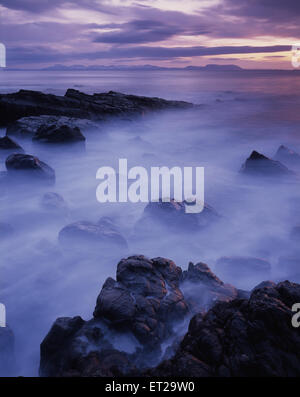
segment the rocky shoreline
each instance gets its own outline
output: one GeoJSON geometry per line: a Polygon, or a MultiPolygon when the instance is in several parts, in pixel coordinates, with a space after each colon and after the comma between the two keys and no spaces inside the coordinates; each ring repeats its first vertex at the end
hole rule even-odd
{"type": "Polygon", "coordinates": [[[98,297],[92,320],[85,321],[80,317],[57,319],[41,345],[40,376],[62,377],[85,376],[159,376],[212,377],[245,376],[300,376],[300,339],[299,330],[292,327],[292,305],[300,300],[300,285],[286,281],[277,284],[266,282],[254,288],[251,292],[241,291],[220,281],[204,263],[194,265],[190,263],[188,270],[184,272],[170,260],[163,258],[149,259],[143,256],[132,256],[120,261],[117,268],[116,280],[108,277],[98,297]],[[125,335],[135,345],[135,350],[132,354],[115,347],[113,335],[125,335]],[[187,282],[194,286],[192,294],[183,295],[184,286],[187,282]],[[180,325],[189,322],[187,333],[179,334],[180,325]]]}
{"type": "MultiPolygon", "coordinates": [[[[35,186],[40,200],[41,211],[37,216],[43,219],[42,214],[63,219],[65,223],[58,232],[56,250],[66,256],[101,258],[116,252],[124,257],[117,265],[116,278],[107,278],[98,296],[92,319],[85,321],[80,316],[58,318],[41,344],[40,376],[183,376],[300,376],[300,331],[291,325],[292,305],[300,300],[300,285],[287,281],[278,282],[264,281],[271,278],[271,263],[260,258],[243,256],[221,257],[216,264],[216,272],[225,280],[233,271],[235,280],[254,274],[261,283],[251,291],[244,291],[224,282],[212,272],[205,263],[190,263],[185,272],[171,260],[161,257],[150,259],[142,255],[130,255],[130,242],[111,217],[103,216],[97,220],[69,220],[68,215],[69,209],[63,197],[54,191],[40,193],[40,186],[53,186],[56,182],[56,170],[34,155],[27,154],[15,139],[27,139],[49,147],[54,144],[85,144],[85,131],[99,129],[99,123],[114,118],[130,118],[161,110],[191,109],[195,105],[185,102],[143,97],[112,92],[90,95],[69,88],[64,97],[22,90],[16,94],[0,94],[0,125],[6,128],[6,136],[0,138],[0,154],[7,170],[0,173],[1,196],[12,187],[24,188],[35,186]],[[122,339],[129,350],[115,341],[122,339]]],[[[140,217],[134,225],[131,237],[137,241],[152,241],[163,231],[163,235],[181,238],[186,235],[204,233],[213,225],[228,220],[207,203],[200,214],[185,214],[183,202],[161,201],[146,204],[140,217]]],[[[300,165],[298,154],[281,145],[272,159],[254,150],[236,174],[245,179],[249,177],[273,183],[296,180],[300,165]]],[[[13,332],[8,328],[0,333],[0,371],[4,373],[15,366],[13,332]],[[5,362],[11,363],[5,369],[5,362]]],[[[289,264],[291,276],[299,275],[298,264],[299,252],[296,248],[291,253],[294,259],[282,258],[284,264],[289,264]]],[[[0,239],[4,241],[14,235],[16,226],[0,222],[0,239]]],[[[291,230],[291,240],[299,241],[299,225],[294,224],[291,230]]]]}

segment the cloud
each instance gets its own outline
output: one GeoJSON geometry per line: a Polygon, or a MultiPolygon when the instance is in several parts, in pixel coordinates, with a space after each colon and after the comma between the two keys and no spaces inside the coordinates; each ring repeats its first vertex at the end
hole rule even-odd
{"type": "Polygon", "coordinates": [[[228,14],[237,16],[241,16],[249,18],[256,18],[262,20],[267,20],[275,24],[277,22],[290,22],[295,19],[299,20],[300,12],[300,4],[299,0],[238,0],[223,0],[223,9],[225,9],[228,14]]]}
{"type": "Polygon", "coordinates": [[[170,23],[165,23],[155,20],[134,20],[127,23],[112,25],[104,25],[103,28],[109,28],[118,29],[117,31],[98,34],[93,41],[98,43],[121,44],[126,44],[149,43],[162,41],[177,35],[185,35],[204,34],[208,32],[200,28],[194,29],[189,27],[187,28],[181,25],[177,25],[170,23]]]}
{"type": "Polygon", "coordinates": [[[37,47],[31,48],[15,47],[8,50],[8,63],[17,62],[24,64],[45,63],[53,62],[57,63],[78,60],[87,60],[92,61],[106,59],[139,59],[162,60],[182,58],[186,58],[211,55],[241,54],[268,53],[286,51],[290,50],[290,46],[261,46],[257,47],[251,46],[238,46],[206,47],[201,46],[193,47],[150,47],[146,46],[122,47],[112,48],[102,51],[70,53],[62,52],[58,52],[48,47],[37,47]]]}

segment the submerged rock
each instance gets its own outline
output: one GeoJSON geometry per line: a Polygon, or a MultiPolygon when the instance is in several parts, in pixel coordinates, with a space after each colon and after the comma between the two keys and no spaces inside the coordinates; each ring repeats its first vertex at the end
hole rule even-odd
{"type": "Polygon", "coordinates": [[[71,127],[65,124],[58,126],[53,124],[51,125],[44,125],[40,126],[33,138],[33,140],[42,142],[53,143],[57,143],[76,142],[85,141],[85,138],[78,127],[71,127]]]}
{"type": "Polygon", "coordinates": [[[299,154],[283,145],[281,145],[278,149],[275,155],[274,159],[290,166],[295,166],[300,165],[300,156],[299,154]]]}
{"type": "Polygon", "coordinates": [[[238,256],[234,257],[222,257],[217,261],[216,266],[216,270],[220,277],[225,280],[239,286],[248,288],[250,284],[255,285],[263,280],[269,279],[271,272],[271,264],[267,261],[263,259],[252,257],[243,257],[238,256]]]}
{"type": "Polygon", "coordinates": [[[63,197],[57,193],[53,192],[48,192],[43,195],[43,196],[41,200],[41,207],[45,210],[57,212],[65,212],[67,209],[67,205],[63,197]]]}
{"type": "Polygon", "coordinates": [[[51,94],[45,94],[41,92],[25,90],[10,94],[0,94],[0,115],[1,125],[5,126],[23,117],[47,115],[62,116],[84,119],[95,120],[102,120],[112,116],[119,116],[139,114],[141,115],[148,111],[168,109],[183,109],[192,107],[193,105],[189,103],[180,101],[169,101],[158,98],[151,98],[132,95],[127,95],[111,91],[107,93],[102,93],[89,95],[73,89],[68,89],[64,96],[59,96],[51,94]]]}
{"type": "Polygon", "coordinates": [[[100,251],[103,250],[110,250],[114,247],[118,247],[122,249],[127,249],[127,243],[123,236],[118,232],[109,226],[102,224],[94,224],[90,222],[86,221],[81,221],[70,224],[66,226],[60,231],[59,236],[59,241],[63,246],[70,247],[75,249],[77,244],[78,249],[87,248],[100,251]]]}
{"type": "Polygon", "coordinates": [[[21,152],[23,153],[24,151],[21,146],[14,141],[10,138],[6,136],[0,138],[0,150],[11,151],[17,152],[21,152]]]}
{"type": "Polygon", "coordinates": [[[255,289],[248,300],[241,299],[218,303],[205,314],[196,314],[190,322],[189,329],[173,357],[152,370],[145,373],[149,376],[186,376],[201,377],[205,376],[260,377],[300,377],[300,336],[299,329],[294,328],[291,323],[293,313],[290,309],[295,302],[300,302],[300,285],[286,281],[271,287],[255,289]]]}
{"type": "Polygon", "coordinates": [[[9,178],[14,177],[19,177],[23,179],[25,175],[31,178],[51,183],[55,183],[55,171],[49,166],[34,156],[25,154],[11,154],[6,160],[6,166],[9,178]]]}
{"type": "Polygon", "coordinates": [[[243,165],[241,171],[242,173],[255,176],[255,175],[260,176],[271,177],[292,176],[295,174],[285,166],[278,161],[273,160],[261,154],[254,150],[250,156],[243,165]]]}
{"type": "Polygon", "coordinates": [[[202,212],[193,214],[186,212],[185,202],[178,202],[172,199],[170,202],[163,202],[161,199],[157,202],[150,202],[145,208],[142,216],[135,225],[135,232],[137,237],[143,237],[143,235],[149,235],[153,234],[153,230],[158,227],[162,227],[179,233],[188,231],[198,231],[210,225],[221,218],[219,214],[209,205],[205,204],[202,212]]]}

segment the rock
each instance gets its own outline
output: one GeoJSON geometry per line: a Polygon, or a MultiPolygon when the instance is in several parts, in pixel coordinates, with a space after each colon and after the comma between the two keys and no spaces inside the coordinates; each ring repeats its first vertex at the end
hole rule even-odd
{"type": "Polygon", "coordinates": [[[183,319],[188,312],[188,307],[179,286],[179,282],[181,274],[181,269],[175,265],[173,261],[162,258],[155,258],[150,260],[143,256],[132,256],[119,262],[117,269],[117,276],[116,281],[111,278],[107,279],[98,298],[94,314],[94,318],[104,318],[108,321],[115,327],[121,327],[131,331],[141,344],[148,347],[146,349],[154,349],[159,347],[162,341],[171,335],[173,323],[183,319]]]}
{"type": "Polygon", "coordinates": [[[252,291],[254,291],[258,289],[267,288],[273,288],[277,285],[273,282],[268,280],[269,281],[264,281],[262,282],[252,289],[252,291]]]}
{"type": "Polygon", "coordinates": [[[6,166],[9,178],[18,176],[22,178],[22,180],[25,175],[31,178],[34,178],[40,181],[51,183],[55,183],[55,171],[45,163],[41,161],[36,157],[31,155],[21,154],[11,154],[6,160],[6,166]]]}
{"type": "Polygon", "coordinates": [[[116,281],[110,277],[106,280],[98,297],[92,320],[84,321],[79,317],[57,319],[41,346],[40,376],[228,376],[251,376],[252,373],[266,376],[273,374],[282,376],[299,374],[299,332],[291,327],[291,308],[294,302],[300,302],[300,285],[287,282],[274,285],[268,282],[248,294],[244,290],[244,299],[241,293],[233,287],[225,284],[212,273],[206,264],[200,263],[194,265],[190,263],[188,270],[184,272],[170,260],[163,258],[149,259],[143,256],[132,256],[120,261],[117,267],[116,281]],[[203,302],[196,307],[201,311],[192,317],[187,334],[182,338],[179,329],[185,325],[191,314],[190,308],[192,301],[190,296],[185,296],[183,287],[185,282],[198,287],[198,294],[192,297],[203,302]],[[124,347],[125,352],[118,351],[114,345],[115,339],[121,339],[125,336],[133,335],[140,344],[135,343],[135,351],[129,354],[124,347]],[[161,346],[167,347],[169,343],[165,357],[169,358],[157,366],[157,361],[161,356],[161,346]],[[217,299],[210,299],[212,307],[202,298],[201,289],[217,299]],[[291,348],[296,341],[295,349],[291,348]]]}
{"type": "Polygon", "coordinates": [[[180,286],[183,292],[185,299],[188,303],[191,311],[195,313],[209,308],[217,301],[228,301],[238,297],[238,291],[231,285],[223,283],[209,268],[205,263],[198,263],[195,265],[190,262],[187,271],[184,271],[182,275],[180,286]]]}
{"type": "Polygon", "coordinates": [[[15,376],[16,365],[15,361],[14,342],[14,335],[10,328],[7,326],[5,327],[0,327],[0,377],[15,376]]]}
{"type": "Polygon", "coordinates": [[[219,302],[205,314],[196,314],[190,322],[189,329],[173,357],[165,361],[152,370],[141,373],[145,376],[187,376],[202,377],[206,376],[221,377],[227,376],[236,377],[300,377],[300,338],[299,329],[294,328],[290,322],[294,313],[290,310],[294,302],[300,302],[300,285],[286,281],[271,287],[257,289],[253,291],[249,300],[243,299],[233,300],[229,302],[219,302]]]}
{"type": "Polygon", "coordinates": [[[278,149],[275,155],[274,159],[288,165],[289,166],[295,166],[300,165],[300,156],[299,154],[283,145],[281,145],[278,149]]]}
{"type": "Polygon", "coordinates": [[[11,225],[6,223],[0,222],[0,240],[2,240],[10,237],[14,234],[15,230],[14,229],[11,225]]]}
{"type": "Polygon", "coordinates": [[[101,224],[94,224],[90,222],[86,221],[81,221],[70,224],[66,226],[60,231],[59,236],[59,241],[63,246],[70,247],[74,248],[74,245],[78,244],[78,248],[86,247],[93,250],[97,250],[101,253],[101,250],[111,250],[113,246],[114,248],[127,249],[127,243],[123,236],[107,225],[101,224]]]}
{"type": "Polygon", "coordinates": [[[43,196],[41,200],[41,206],[44,210],[58,212],[63,212],[67,211],[67,206],[65,201],[63,197],[57,193],[53,192],[48,192],[43,195],[43,196]]]}
{"type": "Polygon", "coordinates": [[[14,141],[10,138],[6,136],[5,136],[1,138],[0,139],[0,150],[19,152],[20,152],[24,153],[24,151],[20,145],[19,145],[14,141]]]}
{"type": "Polygon", "coordinates": [[[58,129],[62,127],[62,126],[66,126],[72,129],[78,128],[83,131],[89,130],[93,130],[99,129],[99,125],[87,119],[82,119],[60,116],[40,115],[42,116],[38,116],[24,117],[19,119],[11,123],[7,126],[7,130],[6,134],[9,136],[14,135],[19,136],[23,138],[32,138],[36,135],[38,130],[42,127],[49,128],[54,126],[58,129]]]}
{"type": "Polygon", "coordinates": [[[43,142],[51,143],[55,143],[76,142],[85,141],[85,138],[78,127],[71,127],[66,124],[59,126],[53,124],[51,125],[44,125],[40,126],[33,138],[33,140],[43,142]]]}
{"type": "Polygon", "coordinates": [[[249,158],[245,162],[242,167],[241,172],[245,174],[256,176],[272,177],[291,176],[295,174],[285,166],[278,161],[273,160],[261,154],[256,151],[253,151],[249,158]]]}
{"type": "Polygon", "coordinates": [[[102,93],[91,95],[85,94],[73,89],[68,89],[64,97],[51,94],[45,94],[41,92],[25,90],[21,90],[16,93],[0,95],[0,114],[1,126],[5,126],[23,117],[47,115],[61,116],[93,120],[102,120],[112,116],[125,116],[138,114],[143,115],[146,111],[151,111],[167,109],[183,109],[192,107],[193,105],[189,103],[180,101],[169,101],[158,98],[150,98],[131,95],[127,95],[111,91],[107,93],[102,93]]]}
{"type": "Polygon", "coordinates": [[[60,318],[56,320],[48,334],[43,341],[41,345],[41,356],[39,374],[43,377],[58,377],[93,376],[102,377],[123,376],[130,371],[134,371],[132,360],[128,354],[115,350],[105,336],[103,329],[99,323],[93,320],[86,322],[79,317],[72,318],[60,318]]]}
{"type": "Polygon", "coordinates": [[[172,199],[170,202],[163,202],[161,199],[157,202],[150,202],[145,208],[142,216],[135,225],[135,230],[137,237],[147,234],[153,234],[156,227],[163,227],[170,230],[176,231],[176,233],[191,231],[198,231],[208,226],[221,218],[219,214],[210,206],[206,204],[202,212],[193,214],[185,212],[185,202],[178,202],[172,199]]]}
{"type": "Polygon", "coordinates": [[[216,266],[216,270],[220,277],[226,281],[233,283],[238,286],[242,288],[247,288],[251,285],[256,285],[260,282],[269,278],[271,271],[271,264],[267,261],[263,259],[252,257],[238,257],[222,257],[217,261],[216,266]]]}

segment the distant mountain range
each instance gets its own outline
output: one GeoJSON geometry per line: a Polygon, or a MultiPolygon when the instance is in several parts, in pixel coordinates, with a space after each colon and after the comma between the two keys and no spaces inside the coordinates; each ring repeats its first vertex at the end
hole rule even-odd
{"type": "Polygon", "coordinates": [[[118,71],[123,70],[180,70],[203,70],[214,71],[221,70],[232,71],[243,70],[242,68],[236,65],[225,65],[209,64],[205,66],[188,66],[183,68],[167,67],[162,67],[151,65],[117,65],[119,66],[112,65],[108,66],[100,65],[90,65],[92,66],[76,65],[67,66],[65,65],[58,64],[42,69],[43,70],[54,71],[58,70],[62,71],[67,70],[74,71],[78,70],[79,71],[84,71],[107,70],[114,70],[118,71]]]}
{"type": "Polygon", "coordinates": [[[56,64],[54,65],[40,69],[31,68],[31,69],[4,68],[0,68],[0,70],[17,71],[24,71],[28,70],[33,71],[163,71],[167,70],[190,71],[213,71],[211,72],[223,71],[250,72],[248,71],[263,72],[289,73],[291,72],[296,74],[300,73],[300,69],[290,69],[292,70],[284,69],[244,69],[236,65],[232,64],[224,65],[212,64],[208,64],[205,66],[189,66],[181,68],[177,67],[163,67],[152,65],[147,64],[143,65],[111,65],[108,66],[104,65],[92,65],[88,66],[82,65],[72,65],[68,66],[60,64],[56,64]]]}

